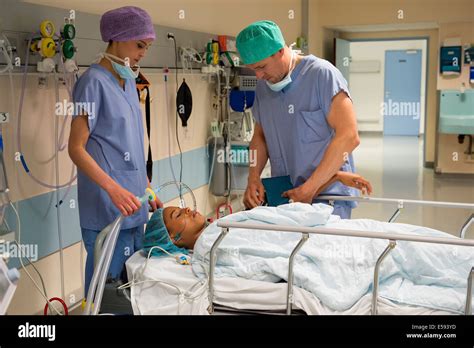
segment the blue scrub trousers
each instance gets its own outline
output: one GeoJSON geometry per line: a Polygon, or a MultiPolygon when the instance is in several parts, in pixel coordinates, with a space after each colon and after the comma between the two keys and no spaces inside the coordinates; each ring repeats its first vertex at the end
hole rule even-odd
{"type": "Polygon", "coordinates": [[[335,203],[334,205],[334,209],[333,214],[336,215],[340,216],[343,219],[351,219],[351,215],[352,209],[351,207],[345,204],[339,204],[335,203]]]}
{"type": "MultiPolygon", "coordinates": [[[[350,202],[339,201],[335,201],[333,205],[334,209],[332,214],[340,216],[343,219],[351,219],[352,206],[351,208],[350,203],[350,202]]],[[[315,200],[314,203],[322,203],[326,204],[331,205],[329,201],[327,200],[315,200]]]]}
{"type": "MultiPolygon", "coordinates": [[[[128,229],[122,229],[119,234],[116,244],[114,254],[110,265],[108,277],[119,279],[120,276],[124,268],[126,260],[138,250],[142,249],[143,245],[144,230],[143,225],[128,229]]],[[[87,295],[94,271],[94,247],[97,236],[102,231],[81,228],[82,236],[87,254],[85,273],[85,297],[87,295]]]]}

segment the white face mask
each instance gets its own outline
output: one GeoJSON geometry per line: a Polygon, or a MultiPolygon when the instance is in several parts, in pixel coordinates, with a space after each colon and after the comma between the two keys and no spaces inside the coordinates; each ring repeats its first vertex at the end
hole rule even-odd
{"type": "Polygon", "coordinates": [[[266,81],[267,86],[273,91],[275,92],[279,92],[280,91],[287,86],[292,82],[291,75],[291,74],[294,69],[293,61],[294,61],[295,54],[292,50],[292,56],[290,61],[289,70],[288,74],[280,81],[276,83],[272,83],[268,81],[266,81]]]}
{"type": "Polygon", "coordinates": [[[140,66],[136,65],[134,70],[128,65],[127,65],[125,60],[118,57],[114,55],[104,52],[99,54],[99,57],[102,58],[102,57],[110,61],[115,72],[123,79],[135,79],[137,78],[139,74],[140,66]],[[113,60],[114,59],[124,63],[124,65],[118,63],[113,60]]]}

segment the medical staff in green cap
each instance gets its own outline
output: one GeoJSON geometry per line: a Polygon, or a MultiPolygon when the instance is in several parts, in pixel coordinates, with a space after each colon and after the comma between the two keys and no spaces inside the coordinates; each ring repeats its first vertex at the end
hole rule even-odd
{"type": "MultiPolygon", "coordinates": [[[[256,123],[254,134],[250,146],[250,150],[256,151],[256,165],[250,168],[247,188],[244,197],[244,203],[247,208],[252,208],[263,203],[264,191],[260,176],[269,158],[273,177],[289,175],[295,188],[286,192],[282,195],[295,202],[325,202],[316,198],[319,194],[340,195],[357,195],[357,190],[336,181],[327,187],[325,184],[332,181],[338,171],[355,172],[354,161],[351,153],[359,145],[356,117],[346,81],[338,69],[326,60],[310,55],[301,57],[286,45],[280,29],[274,22],[266,20],[253,23],[239,33],[237,37],[237,48],[244,63],[255,72],[258,79],[255,102],[252,110],[256,123]]],[[[354,202],[335,201],[333,214],[346,218],[350,218],[354,202]]]]}

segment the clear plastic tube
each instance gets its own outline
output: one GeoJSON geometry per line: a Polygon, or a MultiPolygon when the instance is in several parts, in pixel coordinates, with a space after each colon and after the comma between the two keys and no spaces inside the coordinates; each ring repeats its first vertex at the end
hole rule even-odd
{"type": "MultiPolygon", "coordinates": [[[[208,187],[208,188],[203,209],[206,210],[207,208],[208,201],[210,192],[211,192],[211,184],[215,162],[217,149],[217,137],[214,137],[214,143],[213,154],[210,171],[208,181],[207,179],[208,187]]],[[[220,71],[218,70],[216,74],[216,78],[217,82],[216,87],[217,100],[216,107],[216,119],[218,123],[220,121],[221,103],[221,96],[220,75],[220,71]]],[[[209,142],[210,136],[207,141],[207,143],[209,142]]],[[[208,144],[205,145],[208,146],[208,144]]],[[[206,213],[205,210],[204,213],[206,213]]]]}
{"type": "MultiPolygon", "coordinates": [[[[165,73],[164,79],[165,83],[164,85],[165,91],[165,95],[166,117],[167,122],[168,138],[168,158],[170,167],[174,182],[178,183],[174,170],[171,157],[171,129],[169,120],[169,116],[168,95],[168,77],[165,73]]],[[[176,186],[179,191],[181,189],[180,188],[177,183],[176,186]]]]}
{"type": "MultiPolygon", "coordinates": [[[[67,71],[66,71],[64,63],[63,58],[62,56],[59,56],[59,60],[62,67],[63,72],[63,76],[67,92],[70,100],[73,100],[72,89],[72,87],[69,80],[67,71]]],[[[68,114],[65,119],[63,123],[63,125],[61,129],[61,133],[59,139],[59,143],[61,144],[63,143],[65,127],[69,118],[70,115],[68,114]]],[[[59,146],[59,151],[62,151],[67,148],[68,143],[64,141],[64,144],[59,146]]],[[[60,40],[60,47],[62,43],[62,40],[58,34],[57,35],[59,36],[60,40]]]]}
{"type": "MultiPolygon", "coordinates": [[[[217,148],[217,137],[213,137],[212,136],[208,138],[206,142],[206,146],[210,146],[208,145],[210,138],[214,138],[214,144],[212,158],[210,170],[208,180],[207,179],[208,188],[207,193],[205,199],[205,203],[203,207],[205,215],[207,213],[206,212],[210,190],[214,167],[216,158],[217,148]]],[[[209,153],[208,156],[209,158],[209,153]]]]}
{"type": "MultiPolygon", "coordinates": [[[[55,115],[55,136],[54,140],[55,144],[55,152],[54,156],[56,171],[56,185],[50,185],[41,181],[31,174],[32,173],[27,169],[27,174],[36,182],[41,185],[55,190],[56,196],[57,220],[60,258],[61,293],[63,300],[65,297],[64,264],[64,257],[63,253],[64,247],[61,220],[60,205],[69,192],[76,177],[74,174],[74,165],[72,169],[70,181],[63,185],[59,185],[59,152],[65,149],[67,145],[60,145],[64,136],[65,127],[67,122],[67,117],[64,121],[61,130],[61,134],[58,140],[58,115],[55,115]],[[65,187],[66,185],[67,189],[62,199],[59,198],[59,188],[65,187]]],[[[21,118],[24,98],[25,94],[29,59],[29,49],[31,45],[32,37],[31,35],[28,42],[25,62],[25,66],[22,81],[22,86],[19,106],[18,110],[17,127],[17,146],[22,158],[22,162],[26,171],[27,166],[21,151],[21,118]]],[[[55,96],[56,102],[59,102],[59,87],[57,83],[57,79],[56,72],[54,72],[55,88],[55,96]]],[[[69,95],[71,95],[70,89],[68,88],[69,95]]]]}
{"type": "MultiPolygon", "coordinates": [[[[86,304],[84,315],[91,314],[92,303],[94,303],[94,309],[92,310],[92,314],[98,314],[99,311],[105,285],[116,243],[124,217],[123,215],[119,215],[113,222],[105,227],[99,234],[99,235],[102,240],[105,233],[105,239],[102,245],[96,242],[94,253],[94,257],[98,260],[95,265],[94,271],[87,295],[86,304]],[[99,258],[95,256],[100,255],[99,258]]],[[[190,193],[193,201],[194,210],[197,210],[195,195],[189,186],[181,182],[169,181],[153,189],[156,194],[167,186],[174,185],[184,186],[190,193]]],[[[145,197],[140,197],[141,201],[145,197]]]]}
{"type": "Polygon", "coordinates": [[[153,189],[155,193],[157,193],[161,191],[164,188],[171,185],[177,185],[175,186],[180,187],[182,186],[189,191],[190,194],[193,202],[193,210],[196,211],[197,209],[197,205],[195,196],[192,190],[189,186],[182,182],[172,181],[168,181],[170,182],[167,182],[158,186],[157,188],[153,189]]]}
{"type": "Polygon", "coordinates": [[[104,251],[104,271],[100,275],[98,282],[97,290],[94,303],[94,308],[91,314],[97,315],[100,309],[102,299],[109,268],[112,260],[121,226],[122,218],[114,227],[111,233],[110,241],[107,247],[104,251]]]}
{"type": "MultiPolygon", "coordinates": [[[[57,215],[58,236],[60,259],[60,267],[61,289],[61,293],[62,299],[65,299],[64,274],[64,258],[63,249],[64,249],[62,228],[61,223],[61,211],[59,193],[59,189],[56,189],[55,192],[57,204],[56,203],[57,215]]],[[[59,184],[59,145],[57,140],[58,138],[58,118],[56,115],[54,125],[55,123],[55,150],[56,154],[55,158],[56,180],[56,186],[60,185],[59,184]]],[[[59,100],[59,88],[57,84],[56,72],[55,75],[55,83],[56,99],[59,100]]]]}
{"type": "MultiPolygon", "coordinates": [[[[31,35],[28,42],[26,54],[24,71],[22,81],[19,106],[18,110],[17,125],[17,146],[23,166],[28,175],[36,182],[41,185],[45,187],[53,189],[57,189],[65,187],[71,185],[76,179],[77,175],[75,175],[67,182],[58,186],[56,185],[51,185],[40,180],[35,177],[29,170],[26,164],[26,161],[22,153],[21,144],[21,122],[23,107],[24,97],[25,95],[27,78],[29,57],[30,53],[30,49],[33,35],[31,35]]],[[[57,139],[54,140],[57,142],[57,139]]]]}
{"type": "MultiPolygon", "coordinates": [[[[111,247],[112,243],[113,232],[120,229],[124,216],[120,214],[110,225],[106,226],[102,232],[107,231],[107,236],[101,248],[101,252],[100,257],[96,265],[89,288],[86,300],[86,304],[84,312],[84,315],[87,315],[91,313],[91,309],[92,303],[94,303],[97,297],[97,293],[98,287],[105,285],[105,280],[102,284],[100,281],[100,277],[101,279],[104,272],[106,277],[109,267],[104,267],[106,260],[108,251],[110,252],[111,247]]],[[[97,302],[95,305],[97,306],[97,302]]],[[[115,242],[114,245],[115,248],[115,242]]]]}
{"type": "Polygon", "coordinates": [[[11,46],[9,41],[7,37],[3,34],[2,33],[2,37],[4,38],[4,44],[0,48],[3,52],[6,60],[7,62],[6,66],[4,68],[0,69],[0,74],[4,73],[13,69],[12,58],[13,60],[13,54],[11,50],[11,46]]]}

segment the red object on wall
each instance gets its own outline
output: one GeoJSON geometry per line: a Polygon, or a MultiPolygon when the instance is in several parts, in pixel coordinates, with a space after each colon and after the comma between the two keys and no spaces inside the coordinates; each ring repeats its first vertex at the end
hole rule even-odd
{"type": "MultiPolygon", "coordinates": [[[[56,297],[54,297],[49,300],[50,301],[57,301],[61,303],[64,309],[65,313],[65,315],[68,315],[68,310],[67,306],[64,301],[60,298],[56,297]]],[[[44,308],[44,315],[47,315],[49,304],[49,302],[47,302],[44,308]]]]}
{"type": "Polygon", "coordinates": [[[228,51],[227,46],[227,36],[225,35],[219,35],[218,38],[219,45],[221,52],[226,52],[228,51]]]}

